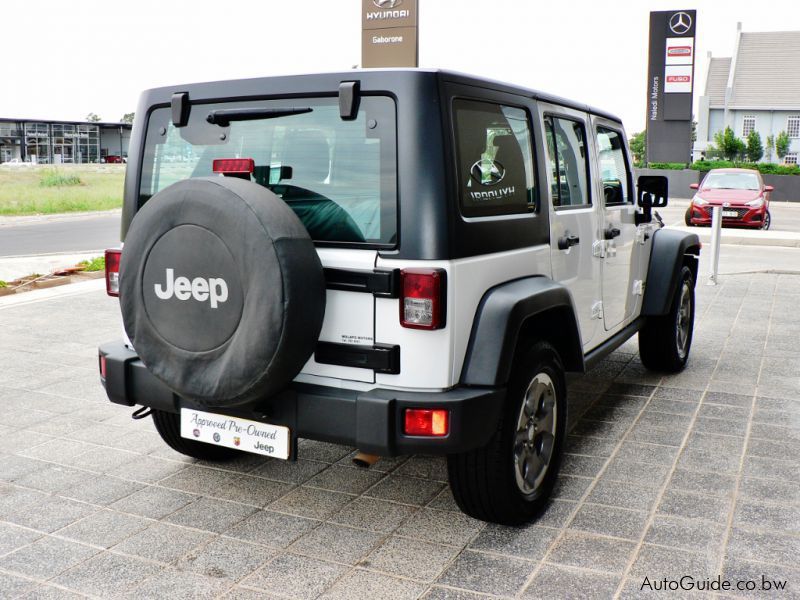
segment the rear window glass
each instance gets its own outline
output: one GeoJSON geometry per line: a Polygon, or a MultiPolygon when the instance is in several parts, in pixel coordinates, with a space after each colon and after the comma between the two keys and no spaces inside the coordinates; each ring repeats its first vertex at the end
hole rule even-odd
{"type": "Polygon", "coordinates": [[[170,108],[159,108],[152,112],[148,125],[140,185],[140,205],[164,188],[185,178],[214,176],[212,165],[214,159],[251,158],[255,164],[252,180],[277,194],[293,209],[315,241],[391,245],[397,240],[396,130],[394,101],[386,97],[362,97],[357,118],[353,120],[341,120],[339,113],[338,99],[334,97],[272,100],[193,105],[188,125],[179,129],[172,125],[170,108]],[[267,109],[258,114],[296,108],[295,114],[243,119],[234,116],[222,126],[208,121],[212,111],[267,109]]]}
{"type": "Polygon", "coordinates": [[[527,114],[523,109],[484,102],[456,99],[454,103],[455,126],[461,207],[462,214],[467,217],[523,213],[535,210],[535,182],[532,156],[531,135],[527,114]]]}

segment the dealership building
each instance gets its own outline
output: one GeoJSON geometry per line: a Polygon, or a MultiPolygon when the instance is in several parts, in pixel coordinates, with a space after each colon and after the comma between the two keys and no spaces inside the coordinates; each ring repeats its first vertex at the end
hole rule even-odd
{"type": "Polygon", "coordinates": [[[769,155],[766,149],[766,139],[785,131],[790,139],[790,149],[783,162],[787,164],[797,164],[800,153],[800,31],[768,32],[743,32],[739,23],[733,57],[710,57],[705,92],[699,99],[697,139],[694,145],[694,158],[699,159],[710,145],[714,145],[714,135],[729,126],[738,138],[745,139],[754,130],[760,134],[765,150],[763,162],[778,162],[774,148],[769,155]]]}
{"type": "Polygon", "coordinates": [[[103,162],[107,159],[115,161],[127,155],[131,131],[131,124],[121,123],[35,120],[0,118],[0,164],[11,160],[41,164],[89,163],[103,162]]]}

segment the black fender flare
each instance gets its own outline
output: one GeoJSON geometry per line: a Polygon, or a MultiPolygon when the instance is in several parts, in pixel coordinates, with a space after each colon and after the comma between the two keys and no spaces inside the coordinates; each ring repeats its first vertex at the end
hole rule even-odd
{"type": "MultiPolygon", "coordinates": [[[[645,316],[655,316],[667,314],[672,303],[679,275],[687,255],[699,258],[701,244],[697,234],[670,229],[660,229],[653,233],[652,245],[641,314],[645,316]]],[[[695,280],[697,276],[696,263],[693,267],[695,280]]]]}
{"type": "Polygon", "coordinates": [[[546,339],[555,346],[567,371],[583,372],[585,368],[580,332],[571,295],[566,287],[544,276],[536,276],[516,280],[493,287],[485,293],[477,308],[461,375],[461,384],[480,386],[504,386],[508,381],[517,345],[526,323],[542,325],[541,336],[536,339],[546,339]]]}

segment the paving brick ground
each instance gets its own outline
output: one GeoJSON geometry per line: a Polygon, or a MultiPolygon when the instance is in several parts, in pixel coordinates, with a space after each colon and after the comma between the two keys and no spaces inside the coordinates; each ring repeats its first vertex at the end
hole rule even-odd
{"type": "MultiPolygon", "coordinates": [[[[553,504],[538,522],[523,528],[498,527],[470,519],[457,511],[447,487],[444,460],[426,457],[382,460],[367,472],[350,466],[351,448],[303,440],[297,464],[244,455],[239,461],[221,466],[190,461],[164,447],[149,422],[132,421],[126,409],[108,404],[97,380],[95,345],[120,335],[116,304],[98,292],[0,310],[0,598],[386,598],[469,599],[490,596],[533,598],[626,598],[640,595],[643,580],[721,577],[733,580],[788,580],[787,591],[729,593],[720,596],[800,597],[800,325],[800,275],[727,276],[720,287],[698,286],[698,320],[690,366],[679,376],[662,377],[642,370],[634,343],[628,343],[589,374],[570,383],[572,426],[563,472],[553,504]]],[[[710,596],[685,591],[668,597],[710,596]]]]}

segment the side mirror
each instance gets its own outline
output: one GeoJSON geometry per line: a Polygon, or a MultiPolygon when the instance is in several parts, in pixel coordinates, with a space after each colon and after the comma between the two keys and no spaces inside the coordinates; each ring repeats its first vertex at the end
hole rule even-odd
{"type": "Polygon", "coordinates": [[[698,183],[693,183],[689,185],[690,189],[698,190],[700,186],[699,185],[698,183]]]}
{"type": "Polygon", "coordinates": [[[637,184],[638,191],[637,198],[637,204],[640,209],[635,218],[636,224],[648,223],[652,221],[652,210],[654,207],[658,208],[667,206],[668,196],[668,181],[666,177],[662,176],[639,176],[637,184]]]}
{"type": "Polygon", "coordinates": [[[766,192],[770,192],[774,191],[774,187],[770,185],[765,185],[764,187],[764,191],[766,192]]]}

